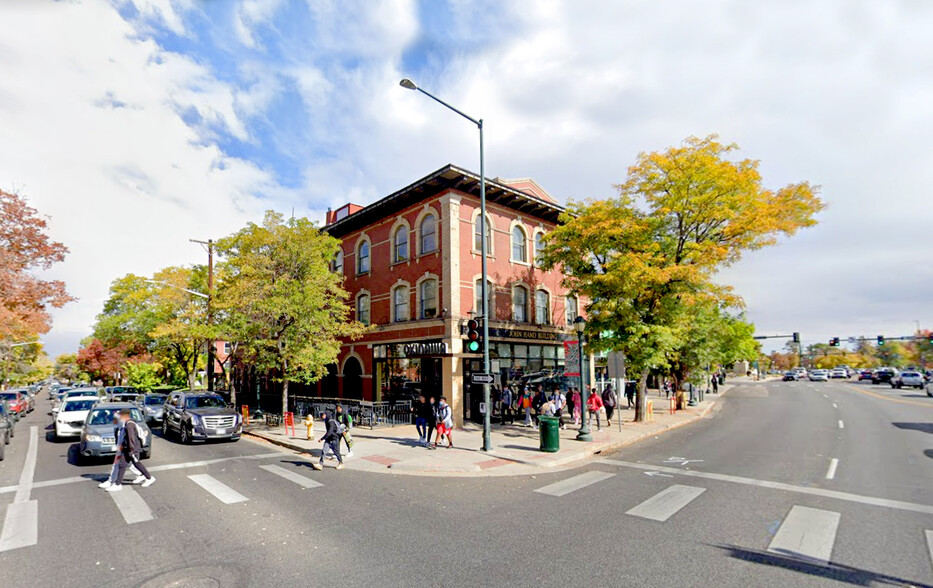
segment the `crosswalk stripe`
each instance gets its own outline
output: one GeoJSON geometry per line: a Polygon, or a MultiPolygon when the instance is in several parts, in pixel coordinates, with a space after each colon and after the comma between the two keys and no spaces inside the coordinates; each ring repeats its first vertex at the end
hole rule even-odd
{"type": "Polygon", "coordinates": [[[705,488],[674,484],[629,510],[626,514],[657,521],[664,522],[704,492],[705,488]]]}
{"type": "Polygon", "coordinates": [[[153,516],[151,510],[145,501],[133,487],[124,485],[121,491],[108,493],[112,497],[114,502],[120,511],[127,524],[131,524],[153,520],[153,516]]]}
{"type": "Polygon", "coordinates": [[[28,500],[23,502],[15,502],[7,505],[6,514],[0,539],[0,552],[1,552],[37,544],[38,526],[38,509],[36,500],[28,500]]]}
{"type": "Polygon", "coordinates": [[[615,473],[610,473],[598,471],[589,471],[535,490],[535,492],[553,496],[560,497],[585,487],[609,478],[615,476],[615,473]]]}
{"type": "Polygon", "coordinates": [[[318,487],[322,486],[323,484],[305,476],[276,465],[263,465],[259,468],[293,482],[306,489],[318,487]]]}
{"type": "Polygon", "coordinates": [[[188,478],[200,486],[225,504],[231,504],[246,501],[249,499],[206,473],[188,476],[188,478]]]}
{"type": "Polygon", "coordinates": [[[931,560],[931,564],[933,564],[933,531],[929,530],[925,530],[925,534],[928,550],[931,560]]]}
{"type": "Polygon", "coordinates": [[[768,548],[770,552],[798,557],[825,563],[830,560],[831,555],[840,518],[840,513],[794,505],[785,518],[770,544],[768,548]]]}

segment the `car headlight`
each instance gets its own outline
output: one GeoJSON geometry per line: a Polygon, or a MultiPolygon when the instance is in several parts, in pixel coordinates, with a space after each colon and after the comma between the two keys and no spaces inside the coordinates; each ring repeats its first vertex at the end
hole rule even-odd
{"type": "Polygon", "coordinates": [[[92,434],[85,434],[85,441],[90,442],[100,442],[103,440],[102,439],[100,435],[92,434]]]}
{"type": "Polygon", "coordinates": [[[201,419],[199,415],[195,414],[191,414],[190,416],[191,418],[191,422],[194,424],[200,424],[201,419]]]}

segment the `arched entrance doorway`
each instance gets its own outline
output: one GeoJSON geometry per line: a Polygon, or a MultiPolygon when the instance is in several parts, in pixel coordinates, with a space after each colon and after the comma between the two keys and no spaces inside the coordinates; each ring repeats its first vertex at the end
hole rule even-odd
{"type": "Polygon", "coordinates": [[[344,362],[343,375],[343,398],[362,400],[362,367],[360,363],[356,358],[351,356],[344,362]]]}
{"type": "Polygon", "coordinates": [[[320,382],[320,397],[327,398],[334,398],[338,397],[338,389],[337,366],[336,364],[329,364],[327,367],[327,374],[320,382]]]}

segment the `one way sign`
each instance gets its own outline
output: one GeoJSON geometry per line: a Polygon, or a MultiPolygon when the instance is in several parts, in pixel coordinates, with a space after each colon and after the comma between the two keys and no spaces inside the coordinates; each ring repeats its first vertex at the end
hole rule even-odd
{"type": "Polygon", "coordinates": [[[492,384],[494,381],[494,377],[492,374],[476,373],[472,373],[471,376],[471,384],[492,384]]]}

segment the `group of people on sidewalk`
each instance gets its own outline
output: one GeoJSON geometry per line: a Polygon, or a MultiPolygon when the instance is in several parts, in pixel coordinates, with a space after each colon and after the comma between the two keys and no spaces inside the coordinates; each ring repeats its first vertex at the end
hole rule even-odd
{"type": "Polygon", "coordinates": [[[412,409],[415,415],[415,424],[419,437],[419,444],[426,447],[436,448],[439,441],[446,440],[448,448],[453,448],[452,433],[453,424],[451,407],[443,396],[436,400],[433,396],[428,399],[422,394],[412,409]],[[435,434],[434,444],[431,443],[432,434],[435,434]]]}

